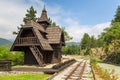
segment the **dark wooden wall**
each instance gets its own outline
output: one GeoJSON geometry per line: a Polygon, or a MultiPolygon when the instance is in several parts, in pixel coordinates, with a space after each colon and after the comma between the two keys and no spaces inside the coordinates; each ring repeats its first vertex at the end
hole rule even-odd
{"type": "Polygon", "coordinates": [[[21,35],[19,36],[22,37],[34,37],[35,36],[32,30],[33,29],[24,29],[21,35]]]}
{"type": "Polygon", "coordinates": [[[24,55],[24,64],[27,65],[38,65],[38,64],[34,56],[28,47],[27,46],[24,50],[25,54],[24,55]]]}
{"type": "Polygon", "coordinates": [[[43,59],[45,64],[53,62],[52,61],[52,57],[53,53],[49,51],[46,51],[43,55],[43,59]]]}
{"type": "Polygon", "coordinates": [[[61,44],[56,44],[58,45],[52,45],[52,48],[55,50],[53,50],[52,63],[60,62],[61,60],[61,53],[62,55],[61,48],[62,48],[61,44]]]}

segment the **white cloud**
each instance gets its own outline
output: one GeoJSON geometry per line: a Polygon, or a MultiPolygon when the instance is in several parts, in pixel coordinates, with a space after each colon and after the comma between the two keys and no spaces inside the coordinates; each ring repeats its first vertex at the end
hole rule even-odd
{"type": "MultiPolygon", "coordinates": [[[[13,31],[17,31],[17,26],[20,26],[18,25],[23,24],[23,18],[25,15],[26,11],[30,6],[34,6],[34,7],[37,11],[37,17],[40,17],[41,13],[41,11],[45,3],[44,4],[43,0],[10,0],[12,1],[6,0],[0,0],[0,11],[1,9],[0,16],[0,37],[3,38],[10,39],[14,39],[15,37],[12,33],[13,31]]],[[[50,14],[52,19],[58,23],[59,22],[59,18],[61,17],[55,15],[58,14],[60,11],[60,7],[54,7],[54,8],[51,6],[47,5],[46,7],[48,8],[47,10],[49,11],[49,15],[50,14]]]]}
{"type": "Polygon", "coordinates": [[[95,25],[91,28],[89,33],[90,35],[94,35],[96,37],[102,32],[103,32],[104,29],[108,27],[110,27],[111,22],[110,24],[110,22],[105,22],[107,23],[102,23],[95,25]]]}
{"type": "MultiPolygon", "coordinates": [[[[10,0],[12,1],[6,0],[1,0],[0,3],[0,11],[1,9],[0,16],[0,37],[3,38],[10,39],[14,39],[15,37],[12,33],[13,31],[17,31],[17,26],[20,26],[18,25],[23,24],[23,18],[25,15],[26,11],[32,4],[33,3],[29,4],[25,4],[24,0],[10,0]]],[[[39,3],[40,6],[42,4],[43,6],[43,2],[38,0],[34,0],[34,2],[37,3],[39,3]]],[[[32,1],[33,1],[33,0],[30,0],[32,1]]]]}
{"type": "Polygon", "coordinates": [[[105,27],[109,27],[110,23],[110,22],[98,24],[93,26],[85,25],[80,25],[80,23],[76,20],[70,18],[69,16],[69,19],[67,15],[67,17],[67,18],[62,16],[66,16],[66,15],[67,14],[69,14],[69,11],[64,11],[60,6],[56,5],[49,6],[51,5],[44,3],[44,1],[42,0],[28,0],[28,4],[26,0],[26,4],[24,1],[25,0],[10,0],[12,1],[6,0],[1,0],[0,3],[0,11],[1,9],[0,16],[0,37],[8,39],[13,39],[16,37],[12,35],[12,34],[13,31],[17,31],[17,25],[18,27],[21,23],[22,24],[23,17],[25,16],[26,11],[31,5],[34,6],[34,7],[37,11],[37,16],[38,18],[41,14],[41,11],[44,5],[45,4],[46,6],[46,8],[48,12],[48,16],[50,16],[53,21],[54,21],[61,26],[65,25],[64,24],[68,26],[66,26],[66,30],[72,37],[73,35],[73,40],[71,41],[80,41],[80,40],[82,37],[84,33],[89,33],[90,35],[94,35],[96,36],[100,34],[103,30],[105,27]],[[62,13],[66,13],[65,15],[62,13]]]}
{"type": "Polygon", "coordinates": [[[71,41],[79,42],[83,36],[85,32],[86,34],[87,32],[90,36],[94,35],[96,37],[102,32],[104,28],[109,27],[110,27],[110,22],[102,23],[92,26],[90,25],[80,25],[78,21],[70,19],[66,19],[65,21],[68,27],[66,27],[66,30],[73,38],[71,41]]]}

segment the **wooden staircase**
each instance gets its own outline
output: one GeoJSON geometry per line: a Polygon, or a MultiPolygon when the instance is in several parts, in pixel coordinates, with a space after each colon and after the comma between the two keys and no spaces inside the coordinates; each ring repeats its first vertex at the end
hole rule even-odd
{"type": "Polygon", "coordinates": [[[37,47],[36,46],[32,46],[30,47],[29,47],[32,53],[36,59],[39,65],[42,66],[43,66],[43,57],[41,53],[37,47]]]}

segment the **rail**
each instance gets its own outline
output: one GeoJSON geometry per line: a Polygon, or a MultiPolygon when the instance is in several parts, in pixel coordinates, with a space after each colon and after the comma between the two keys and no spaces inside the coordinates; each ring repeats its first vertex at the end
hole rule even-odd
{"type": "Polygon", "coordinates": [[[83,62],[82,60],[68,75],[67,74],[65,80],[67,80],[71,78],[72,75],[73,77],[73,75],[76,71],[79,72],[81,73],[79,74],[78,72],[79,76],[76,76],[79,78],[77,79],[81,78],[81,76],[85,66],[82,67],[81,71],[79,71],[77,70],[83,62]]]}

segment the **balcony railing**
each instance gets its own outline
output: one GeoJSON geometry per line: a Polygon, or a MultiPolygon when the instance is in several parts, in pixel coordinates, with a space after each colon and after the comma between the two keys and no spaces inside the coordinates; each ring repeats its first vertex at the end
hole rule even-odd
{"type": "Polygon", "coordinates": [[[17,39],[15,44],[18,45],[29,45],[38,44],[38,42],[37,38],[33,37],[26,37],[22,38],[19,38],[17,39]]]}

